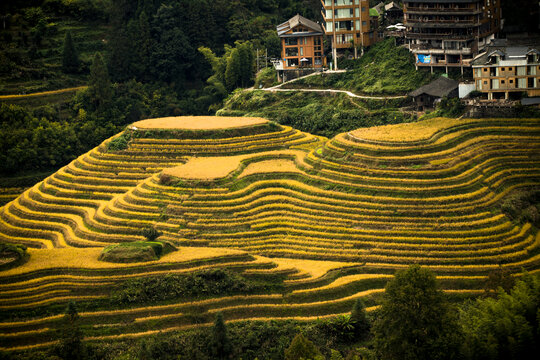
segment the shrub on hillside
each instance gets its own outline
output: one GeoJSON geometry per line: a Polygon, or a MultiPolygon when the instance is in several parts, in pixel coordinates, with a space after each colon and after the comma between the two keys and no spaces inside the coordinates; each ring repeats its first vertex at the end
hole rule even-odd
{"type": "Polygon", "coordinates": [[[28,260],[29,256],[26,246],[19,244],[14,244],[0,243],[0,270],[4,270],[21,265],[28,260]]]}
{"type": "Polygon", "coordinates": [[[138,242],[133,242],[111,245],[104,248],[99,258],[100,261],[119,263],[123,263],[144,262],[157,260],[162,256],[170,252],[177,250],[173,245],[167,242],[137,241],[138,242]]]}
{"type": "Polygon", "coordinates": [[[155,301],[162,301],[180,298],[190,298],[202,296],[213,296],[227,294],[250,293],[256,288],[254,283],[249,281],[242,276],[228,270],[220,269],[208,269],[199,271],[185,275],[175,274],[168,274],[164,276],[155,276],[143,278],[131,279],[123,283],[120,288],[113,292],[111,296],[111,301],[116,304],[144,303],[155,301]]]}

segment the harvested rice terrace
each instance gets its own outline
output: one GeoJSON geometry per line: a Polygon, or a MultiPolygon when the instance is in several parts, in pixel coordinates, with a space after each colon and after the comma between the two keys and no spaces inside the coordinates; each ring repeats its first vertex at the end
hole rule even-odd
{"type": "Polygon", "coordinates": [[[500,208],[503,201],[517,192],[538,192],[540,185],[540,120],[536,119],[432,119],[425,122],[361,129],[326,140],[283,126],[254,125],[256,129],[204,131],[204,139],[196,138],[197,130],[126,130],[129,140],[125,149],[110,151],[110,144],[126,134],[116,135],[0,208],[0,241],[25,244],[31,248],[29,263],[0,273],[0,349],[26,348],[54,343],[66,301],[75,300],[83,306],[82,319],[88,340],[125,338],[211,323],[215,312],[222,311],[227,320],[289,318],[311,319],[349,312],[355,298],[362,297],[370,307],[376,306],[385,284],[395,270],[416,262],[429,267],[437,274],[445,290],[459,299],[481,294],[487,274],[501,266],[517,275],[524,269],[536,273],[540,268],[540,234],[536,224],[509,218],[500,208]],[[182,274],[223,267],[240,274],[281,276],[284,281],[280,291],[197,298],[124,306],[110,304],[111,291],[129,279],[168,274],[182,274]],[[114,264],[97,261],[103,245],[143,240],[139,229],[152,226],[164,233],[160,238],[175,243],[181,249],[153,262],[137,264],[114,264]]]}

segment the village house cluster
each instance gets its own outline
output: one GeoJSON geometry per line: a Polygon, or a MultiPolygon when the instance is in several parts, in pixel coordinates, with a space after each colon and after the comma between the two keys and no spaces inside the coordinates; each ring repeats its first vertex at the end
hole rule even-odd
{"type": "MultiPolygon", "coordinates": [[[[490,100],[504,100],[520,98],[524,95],[528,97],[540,96],[540,69],[538,44],[519,44],[512,40],[498,38],[504,23],[504,15],[501,9],[501,0],[404,0],[400,3],[392,2],[386,4],[381,2],[370,9],[368,0],[321,0],[321,15],[319,19],[307,19],[299,14],[278,26],[277,30],[282,46],[281,58],[273,62],[282,81],[314,71],[322,71],[328,68],[335,70],[339,69],[339,61],[345,57],[356,58],[363,54],[364,49],[387,37],[396,38],[396,44],[407,47],[414,56],[416,68],[428,68],[431,72],[442,71],[448,74],[450,69],[456,69],[470,78],[470,84],[461,84],[458,92],[458,83],[451,84],[443,80],[431,86],[432,90],[444,83],[436,92],[451,96],[463,97],[475,90],[490,100]]],[[[433,101],[421,102],[420,108],[433,106],[433,101]]],[[[433,96],[426,95],[431,101],[433,96]]]]}

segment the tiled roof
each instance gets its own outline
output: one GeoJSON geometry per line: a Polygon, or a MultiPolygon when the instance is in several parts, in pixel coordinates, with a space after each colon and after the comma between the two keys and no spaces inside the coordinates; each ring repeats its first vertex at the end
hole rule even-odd
{"type": "Polygon", "coordinates": [[[315,33],[322,33],[323,29],[321,25],[298,14],[287,21],[277,26],[278,37],[287,33],[291,29],[295,28],[299,25],[302,25],[306,27],[310,30],[315,33]]]}
{"type": "Polygon", "coordinates": [[[427,94],[436,97],[443,97],[448,95],[449,93],[458,88],[459,83],[456,81],[442,76],[428,84],[421,87],[413,91],[408,94],[409,96],[414,97],[418,96],[422,94],[427,94]]]}

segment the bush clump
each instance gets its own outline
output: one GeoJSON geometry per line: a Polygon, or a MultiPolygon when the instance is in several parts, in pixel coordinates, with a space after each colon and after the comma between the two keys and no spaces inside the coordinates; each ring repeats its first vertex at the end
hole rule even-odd
{"type": "Polygon", "coordinates": [[[501,205],[501,211],[513,220],[521,222],[529,222],[536,226],[540,225],[540,215],[538,205],[540,202],[540,190],[534,190],[527,192],[516,192],[505,198],[501,205]]]}
{"type": "Polygon", "coordinates": [[[29,257],[26,246],[19,244],[0,244],[0,271],[15,267],[21,265],[27,261],[29,257]]]}
{"type": "Polygon", "coordinates": [[[186,275],[180,274],[168,274],[164,276],[155,276],[126,280],[118,290],[112,293],[111,297],[111,301],[116,304],[146,303],[156,301],[164,301],[179,298],[190,298],[202,296],[212,296],[228,294],[248,293],[252,292],[258,287],[255,282],[251,281],[240,275],[228,270],[220,269],[211,269],[194,272],[186,275]]]}
{"type": "Polygon", "coordinates": [[[146,241],[136,241],[138,242],[133,242],[111,245],[104,248],[99,258],[101,261],[117,263],[128,263],[154,261],[157,260],[162,256],[170,252],[177,250],[175,246],[168,242],[146,241]]]}
{"type": "Polygon", "coordinates": [[[119,151],[124,150],[128,148],[129,141],[131,140],[131,132],[129,132],[125,131],[118,137],[114,139],[108,143],[107,149],[111,151],[119,151]]]}

